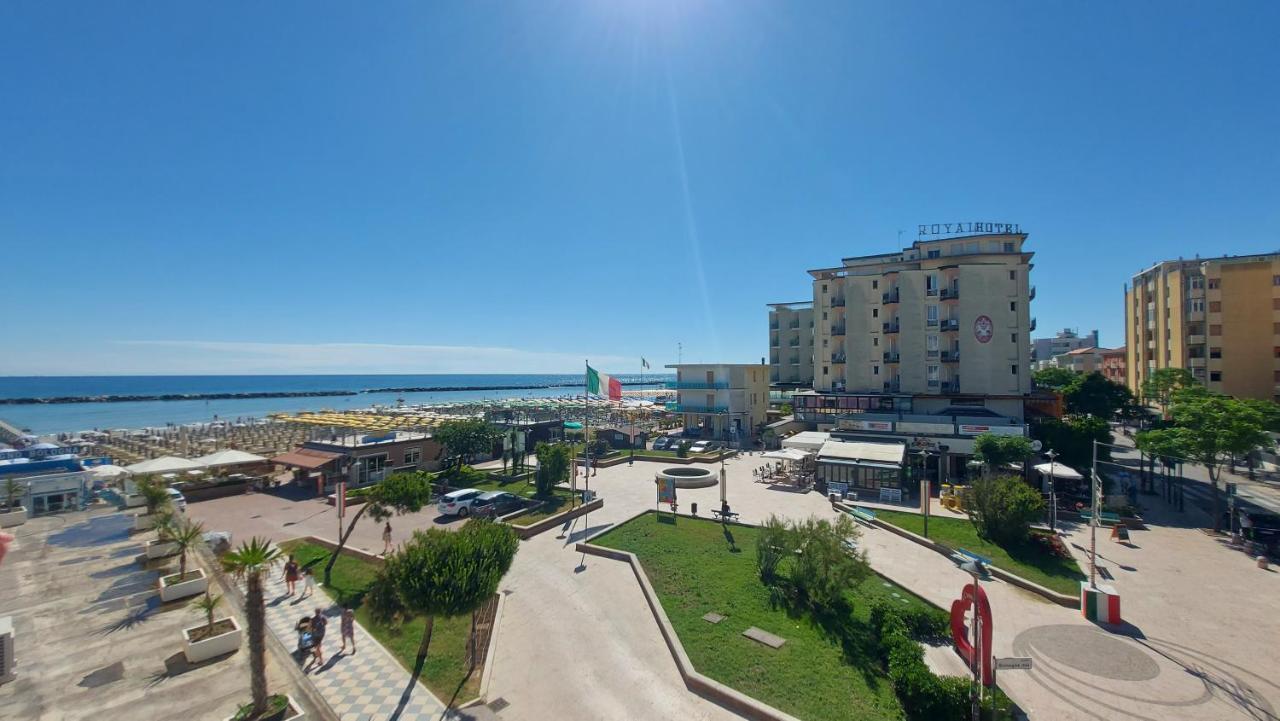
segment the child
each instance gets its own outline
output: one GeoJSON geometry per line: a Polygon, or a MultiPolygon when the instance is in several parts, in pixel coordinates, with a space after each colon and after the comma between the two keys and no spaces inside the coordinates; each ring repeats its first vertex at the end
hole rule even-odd
{"type": "Polygon", "coordinates": [[[345,653],[347,641],[351,642],[353,656],[357,651],[354,636],[354,614],[351,608],[345,607],[342,612],[340,622],[340,629],[342,642],[342,646],[339,653],[345,653]]]}
{"type": "Polygon", "coordinates": [[[284,577],[286,584],[287,592],[287,596],[294,595],[296,583],[298,581],[299,571],[299,566],[293,555],[290,555],[284,567],[284,577]]]}
{"type": "Polygon", "coordinates": [[[314,591],[314,575],[311,568],[308,567],[302,570],[302,575],[304,583],[304,591],[300,597],[301,598],[306,598],[311,596],[314,591]]]}

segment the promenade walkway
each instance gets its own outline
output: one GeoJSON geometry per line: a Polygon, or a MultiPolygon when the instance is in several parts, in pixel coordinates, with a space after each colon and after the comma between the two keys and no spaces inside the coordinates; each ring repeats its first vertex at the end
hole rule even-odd
{"type": "Polygon", "coordinates": [[[439,719],[444,715],[444,705],[422,684],[411,678],[411,673],[357,623],[355,629],[357,653],[337,653],[341,645],[340,609],[320,587],[306,599],[298,600],[302,585],[298,583],[299,593],[288,596],[278,567],[263,584],[267,604],[266,625],[287,649],[297,648],[295,626],[302,617],[313,615],[317,607],[324,609],[328,622],[323,643],[325,663],[309,672],[308,676],[334,711],[345,721],[383,721],[439,719]]]}

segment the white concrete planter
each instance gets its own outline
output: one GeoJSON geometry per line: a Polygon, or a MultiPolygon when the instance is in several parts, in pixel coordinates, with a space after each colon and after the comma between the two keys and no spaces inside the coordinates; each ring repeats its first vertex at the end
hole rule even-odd
{"type": "Polygon", "coordinates": [[[169,541],[161,540],[152,540],[146,542],[146,557],[152,560],[167,557],[175,554],[178,550],[177,544],[169,541]]]}
{"type": "Polygon", "coordinates": [[[208,579],[202,569],[194,569],[194,573],[199,574],[198,578],[193,579],[170,585],[166,583],[166,577],[160,577],[160,597],[163,602],[168,602],[204,593],[208,588],[208,579]]]}
{"type": "MultiPolygon", "coordinates": [[[[302,721],[307,717],[302,708],[290,694],[284,694],[288,700],[289,706],[293,713],[287,714],[283,717],[282,721],[302,721]]],[[[227,716],[224,721],[234,721],[235,715],[227,716]]]]}
{"type": "Polygon", "coordinates": [[[158,514],[140,514],[135,517],[133,529],[137,531],[150,530],[154,527],[158,518],[158,514]]]}
{"type": "Polygon", "coordinates": [[[198,663],[236,651],[240,647],[242,640],[242,630],[233,617],[223,619],[216,619],[214,623],[229,622],[234,626],[233,630],[197,641],[191,641],[191,632],[205,628],[205,623],[195,627],[183,629],[183,651],[188,663],[198,663]]]}
{"type": "Polygon", "coordinates": [[[146,505],[145,497],[140,494],[126,494],[123,496],[125,508],[134,508],[141,507],[146,505]]]}
{"type": "Polygon", "coordinates": [[[27,519],[27,511],[25,507],[21,506],[15,506],[13,510],[0,513],[0,527],[10,527],[24,524],[27,519]]]}

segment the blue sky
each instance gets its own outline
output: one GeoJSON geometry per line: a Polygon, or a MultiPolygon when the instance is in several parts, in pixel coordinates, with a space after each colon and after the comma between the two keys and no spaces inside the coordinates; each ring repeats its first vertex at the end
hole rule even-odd
{"type": "Polygon", "coordinates": [[[1137,269],[1168,256],[1263,252],[1280,247],[1280,3],[1181,3],[765,3],[743,0],[534,2],[274,3],[130,3],[5,2],[0,8],[0,237],[6,268],[0,288],[0,374],[244,372],[574,372],[586,356],[608,371],[636,371],[641,354],[657,364],[685,360],[752,362],[766,353],[766,303],[807,298],[809,270],[850,255],[891,251],[918,224],[965,218],[1021,223],[1035,256],[1039,330],[1100,328],[1104,345],[1122,340],[1122,284],[1137,269]]]}

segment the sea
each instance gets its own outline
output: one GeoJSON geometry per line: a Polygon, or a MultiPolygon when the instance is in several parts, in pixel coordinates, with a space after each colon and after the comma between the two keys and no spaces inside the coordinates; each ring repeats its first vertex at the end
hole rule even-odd
{"type": "MultiPolygon", "coordinates": [[[[330,409],[337,410],[396,405],[401,398],[406,405],[433,403],[573,395],[582,393],[583,374],[442,374],[372,375],[300,375],[0,377],[0,398],[51,398],[56,397],[285,392],[356,391],[358,395],[309,397],[106,402],[0,405],[0,419],[35,435],[123,428],[163,427],[167,425],[266,417],[269,413],[330,409]],[[445,390],[419,393],[363,392],[372,389],[423,387],[440,388],[467,388],[515,385],[511,390],[445,390]],[[573,386],[547,386],[568,383],[573,386]]],[[[627,389],[654,388],[675,377],[668,374],[616,375],[628,385],[627,389]]]]}

